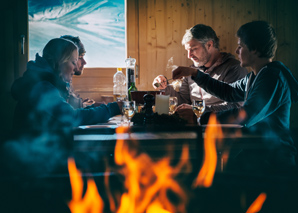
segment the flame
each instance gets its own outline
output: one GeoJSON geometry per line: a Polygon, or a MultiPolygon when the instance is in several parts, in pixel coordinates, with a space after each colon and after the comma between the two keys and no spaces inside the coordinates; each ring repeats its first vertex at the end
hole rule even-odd
{"type": "Polygon", "coordinates": [[[211,125],[214,124],[219,124],[217,121],[215,114],[211,114],[208,123],[211,126],[207,126],[205,133],[206,134],[204,142],[204,161],[201,170],[200,170],[198,175],[193,184],[193,187],[197,187],[200,186],[205,187],[209,187],[212,185],[215,171],[216,170],[217,160],[216,141],[217,139],[221,139],[223,136],[222,130],[220,126],[218,125],[211,125]]]}
{"type": "MultiPolygon", "coordinates": [[[[117,213],[160,212],[185,212],[186,196],[185,192],[179,184],[174,178],[181,170],[188,166],[188,155],[189,151],[187,146],[183,147],[179,163],[174,167],[170,166],[170,157],[165,157],[155,163],[147,154],[138,152],[138,147],[135,141],[123,140],[121,138],[117,140],[115,148],[115,163],[123,167],[122,173],[123,172],[125,176],[125,180],[124,184],[127,191],[123,193],[117,213]],[[178,198],[179,202],[174,204],[168,197],[169,191],[178,198]]],[[[119,134],[128,132],[128,128],[122,127],[118,127],[115,132],[119,134]]]]}
{"type": "Polygon", "coordinates": [[[91,213],[96,213],[103,212],[103,209],[104,205],[102,200],[99,194],[95,183],[93,179],[88,179],[87,182],[87,189],[84,197],[82,199],[83,189],[83,181],[81,177],[81,173],[76,167],[74,160],[70,157],[68,160],[68,168],[70,177],[70,181],[72,189],[72,199],[68,204],[69,208],[72,213],[82,213],[86,212],[91,213]]]}
{"type": "Polygon", "coordinates": [[[247,213],[255,213],[260,211],[267,197],[267,194],[265,193],[261,193],[251,205],[246,212],[247,213]]]}

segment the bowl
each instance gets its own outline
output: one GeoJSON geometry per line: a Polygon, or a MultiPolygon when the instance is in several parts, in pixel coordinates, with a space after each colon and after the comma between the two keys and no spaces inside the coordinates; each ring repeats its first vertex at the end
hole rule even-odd
{"type": "MultiPolygon", "coordinates": [[[[144,105],[144,95],[149,94],[153,95],[155,97],[156,94],[162,94],[165,92],[157,91],[132,91],[131,94],[131,99],[136,102],[137,105],[144,105]]],[[[155,101],[154,99],[154,103],[155,105],[155,101]]]]}

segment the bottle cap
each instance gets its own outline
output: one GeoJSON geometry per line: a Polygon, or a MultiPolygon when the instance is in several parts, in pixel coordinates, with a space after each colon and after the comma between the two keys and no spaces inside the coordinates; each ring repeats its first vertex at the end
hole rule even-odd
{"type": "Polygon", "coordinates": [[[122,68],[117,68],[117,71],[122,71],[122,68]]]}

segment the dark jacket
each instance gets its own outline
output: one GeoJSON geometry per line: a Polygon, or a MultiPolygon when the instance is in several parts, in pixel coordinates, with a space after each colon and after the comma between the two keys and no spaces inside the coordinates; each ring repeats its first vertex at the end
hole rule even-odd
{"type": "Polygon", "coordinates": [[[298,83],[288,68],[280,62],[276,61],[268,64],[260,70],[256,77],[253,72],[249,73],[246,77],[233,83],[228,84],[215,80],[208,75],[199,71],[195,79],[196,83],[210,93],[220,98],[229,102],[240,102],[244,101],[244,105],[239,109],[225,111],[221,113],[217,113],[217,117],[221,123],[234,123],[241,124],[254,134],[261,135],[264,139],[268,138],[264,144],[273,155],[277,162],[284,159],[290,159],[296,152],[290,133],[290,112],[291,104],[298,101],[298,83]]]}
{"type": "Polygon", "coordinates": [[[16,80],[13,84],[11,91],[14,98],[18,102],[16,107],[13,124],[14,130],[21,131],[40,131],[47,130],[67,129],[75,127],[79,125],[89,125],[107,121],[111,117],[121,113],[117,103],[112,103],[88,109],[74,109],[70,104],[66,103],[69,96],[69,85],[54,73],[53,69],[48,64],[46,60],[36,54],[36,60],[28,62],[27,66],[27,70],[22,77],[16,80]]]}

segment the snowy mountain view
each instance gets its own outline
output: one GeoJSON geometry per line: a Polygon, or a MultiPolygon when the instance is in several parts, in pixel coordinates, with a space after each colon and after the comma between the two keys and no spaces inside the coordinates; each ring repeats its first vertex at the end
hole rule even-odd
{"type": "Polygon", "coordinates": [[[50,39],[58,37],[62,35],[68,35],[79,36],[82,42],[85,46],[86,52],[85,59],[87,63],[86,67],[125,67],[125,60],[126,56],[125,45],[125,7],[124,0],[50,0],[28,0],[29,24],[29,60],[34,60],[36,53],[42,54],[42,49],[50,39]]]}

